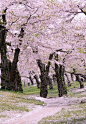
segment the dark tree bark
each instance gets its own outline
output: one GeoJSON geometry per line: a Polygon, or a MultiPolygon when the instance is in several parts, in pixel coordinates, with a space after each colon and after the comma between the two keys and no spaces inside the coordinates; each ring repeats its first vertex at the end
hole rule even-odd
{"type": "Polygon", "coordinates": [[[18,59],[19,54],[20,50],[19,48],[16,48],[15,51],[13,62],[12,61],[11,67],[10,80],[10,89],[14,91],[21,91],[22,93],[23,89],[22,88],[21,77],[19,73],[17,65],[18,59]]]}
{"type": "Polygon", "coordinates": [[[1,89],[9,89],[9,84],[10,74],[11,62],[7,59],[6,52],[6,45],[5,41],[6,37],[6,28],[5,27],[1,29],[0,32],[0,43],[1,47],[0,45],[1,59],[1,89]]]}
{"type": "Polygon", "coordinates": [[[68,75],[65,73],[65,75],[67,79],[67,82],[69,88],[71,85],[68,75]]]}
{"type": "Polygon", "coordinates": [[[32,85],[34,84],[33,80],[30,74],[29,78],[32,85]]]}
{"type": "Polygon", "coordinates": [[[63,65],[59,65],[55,63],[55,69],[57,80],[58,89],[59,93],[59,97],[61,97],[66,94],[67,94],[67,91],[64,79],[64,75],[65,67],[63,65]]]}
{"type": "Polygon", "coordinates": [[[80,75],[76,75],[76,78],[80,85],[80,88],[84,88],[84,85],[79,76],[80,75]]]}
{"type": "Polygon", "coordinates": [[[78,81],[78,77],[79,76],[75,75],[76,79],[76,81],[78,81]]]}
{"type": "Polygon", "coordinates": [[[36,74],[34,77],[36,81],[37,85],[37,88],[40,88],[40,81],[38,80],[38,76],[36,74]]]}
{"type": "Polygon", "coordinates": [[[37,63],[40,69],[41,74],[40,77],[41,81],[40,88],[40,95],[41,97],[46,98],[48,93],[47,85],[48,83],[47,76],[48,78],[48,72],[46,70],[45,65],[40,61],[42,60],[37,60],[37,63]]]}
{"type": "Polygon", "coordinates": [[[84,75],[80,74],[82,75],[80,76],[84,78],[84,81],[86,81],[86,74],[84,75]]]}
{"type": "MultiPolygon", "coordinates": [[[[21,78],[18,71],[17,66],[18,59],[19,53],[20,50],[17,48],[15,51],[15,53],[14,58],[12,64],[11,61],[7,59],[6,50],[6,41],[5,43],[7,29],[3,26],[1,24],[0,27],[0,45],[1,59],[1,89],[10,90],[14,90],[14,91],[18,90],[19,91],[23,91],[22,89],[21,78]]],[[[4,11],[4,15],[2,15],[3,25],[7,24],[6,23],[6,13],[7,7],[4,11]]]]}
{"type": "MultiPolygon", "coordinates": [[[[65,83],[64,77],[65,67],[63,65],[59,64],[56,62],[55,65],[55,71],[57,79],[57,83],[58,89],[59,95],[58,93],[59,97],[63,97],[62,96],[67,94],[67,89],[65,83]]],[[[55,55],[55,60],[58,61],[58,54],[55,55]]]]}
{"type": "MultiPolygon", "coordinates": [[[[46,98],[48,93],[47,85],[48,83],[48,77],[50,65],[51,64],[49,60],[48,63],[45,67],[45,63],[44,65],[41,60],[37,60],[37,63],[40,69],[41,74],[40,77],[41,81],[40,86],[40,96],[44,98],[46,98]]],[[[49,59],[50,60],[52,60],[53,56],[53,54],[50,54],[49,59]]]]}
{"type": "Polygon", "coordinates": [[[17,36],[23,38],[24,36],[24,29],[22,28],[21,27],[20,34],[17,36]]]}
{"type": "MultiPolygon", "coordinates": [[[[86,80],[86,74],[77,73],[76,75],[78,75],[84,79],[85,82],[86,80]]],[[[76,80],[77,80],[77,79],[76,78],[76,80]]]]}

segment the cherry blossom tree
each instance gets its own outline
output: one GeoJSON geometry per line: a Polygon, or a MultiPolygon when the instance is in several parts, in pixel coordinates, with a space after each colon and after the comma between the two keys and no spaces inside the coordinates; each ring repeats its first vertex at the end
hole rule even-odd
{"type": "MultiPolygon", "coordinates": [[[[21,76],[24,75],[28,76],[28,70],[36,70],[36,73],[40,73],[40,71],[38,68],[36,60],[38,59],[41,60],[46,66],[49,59],[48,56],[52,53],[57,51],[55,50],[61,49],[64,51],[71,51],[71,53],[67,54],[63,52],[58,52],[59,57],[58,60],[58,65],[62,65],[65,66],[65,71],[68,73],[73,73],[73,69],[77,70],[76,71],[75,74],[81,75],[85,77],[86,77],[86,45],[85,41],[86,37],[86,24],[85,26],[86,21],[86,17],[85,8],[86,4],[85,0],[80,1],[76,0],[67,0],[69,1],[64,0],[58,1],[60,0],[36,0],[38,1],[32,0],[34,1],[26,0],[22,1],[24,0],[18,1],[20,0],[15,0],[7,1],[5,0],[0,2],[1,11],[0,12],[2,16],[3,12],[3,9],[6,10],[6,19],[4,19],[4,23],[6,27],[6,29],[8,29],[6,38],[7,46],[6,44],[7,49],[7,53],[6,54],[8,59],[12,62],[14,58],[15,49],[19,48],[20,50],[19,57],[18,66],[20,73],[21,76]],[[11,43],[11,47],[7,45],[11,43]],[[65,60],[65,62],[62,61],[65,60]]],[[[53,59],[51,62],[53,67],[54,66],[56,61],[53,59]]]]}

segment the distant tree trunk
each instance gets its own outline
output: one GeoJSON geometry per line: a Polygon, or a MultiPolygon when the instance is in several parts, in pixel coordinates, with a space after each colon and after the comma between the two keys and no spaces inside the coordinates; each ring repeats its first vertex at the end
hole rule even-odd
{"type": "Polygon", "coordinates": [[[38,76],[36,74],[34,77],[36,81],[37,85],[37,88],[40,88],[40,83],[38,79],[38,76]]]}
{"type": "Polygon", "coordinates": [[[57,79],[55,74],[53,74],[53,80],[55,86],[57,83],[57,79]]]}
{"type": "Polygon", "coordinates": [[[29,78],[32,86],[34,84],[33,80],[30,74],[29,78]]]}
{"type": "Polygon", "coordinates": [[[75,74],[71,73],[71,79],[74,83],[73,75],[75,74]]]}
{"type": "Polygon", "coordinates": [[[68,75],[65,73],[65,75],[67,79],[67,82],[69,88],[71,85],[68,75]]]}
{"type": "Polygon", "coordinates": [[[48,83],[50,91],[52,89],[53,89],[52,79],[48,76],[48,83]]]}
{"type": "Polygon", "coordinates": [[[82,77],[83,81],[86,81],[86,75],[81,75],[83,74],[79,75],[82,77]]]}
{"type": "Polygon", "coordinates": [[[80,88],[84,88],[84,85],[79,76],[80,75],[76,75],[76,78],[77,80],[80,84],[80,88]]]}
{"type": "Polygon", "coordinates": [[[55,70],[57,79],[58,89],[59,93],[59,97],[61,97],[65,94],[67,94],[67,91],[64,79],[64,75],[65,67],[63,65],[59,65],[55,63],[55,70]]]}
{"type": "Polygon", "coordinates": [[[76,81],[78,81],[78,77],[79,76],[75,75],[76,79],[76,81]]]}

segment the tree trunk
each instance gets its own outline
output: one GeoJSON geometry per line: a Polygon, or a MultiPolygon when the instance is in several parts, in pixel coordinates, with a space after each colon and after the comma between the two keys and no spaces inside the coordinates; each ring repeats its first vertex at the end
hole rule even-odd
{"type": "Polygon", "coordinates": [[[0,50],[1,54],[1,89],[9,90],[13,90],[16,91],[14,90],[23,91],[22,89],[21,78],[18,71],[17,66],[19,51],[19,49],[16,49],[15,52],[14,59],[11,65],[11,61],[7,59],[6,50],[6,45],[5,41],[6,37],[6,29],[2,29],[4,30],[0,30],[0,43],[1,47],[0,45],[1,50],[0,48],[1,52],[0,50]]]}
{"type": "MultiPolygon", "coordinates": [[[[50,65],[51,64],[49,60],[48,63],[45,67],[45,64],[42,63],[40,59],[39,60],[38,58],[37,63],[40,69],[41,74],[40,79],[41,79],[40,88],[40,96],[46,98],[48,93],[47,85],[48,83],[48,77],[50,65]]],[[[50,61],[53,57],[53,54],[50,54],[49,59],[50,61]]]]}
{"type": "Polygon", "coordinates": [[[44,98],[46,98],[48,93],[47,84],[48,82],[47,77],[47,73],[45,72],[43,73],[42,73],[40,77],[41,81],[40,88],[40,96],[44,98]]]}
{"type": "Polygon", "coordinates": [[[6,36],[6,29],[4,28],[5,29],[1,29],[0,32],[0,43],[1,47],[0,45],[1,59],[1,89],[9,89],[9,82],[10,76],[11,62],[7,59],[6,52],[6,46],[5,42],[6,36]]]}
{"type": "Polygon", "coordinates": [[[15,91],[19,91],[23,92],[22,86],[21,77],[19,73],[18,69],[16,69],[15,77],[14,84],[14,89],[15,91]]]}
{"type": "Polygon", "coordinates": [[[59,97],[61,97],[65,94],[67,94],[67,91],[64,79],[64,73],[65,67],[63,65],[59,65],[55,63],[55,69],[57,80],[58,87],[59,97]]]}
{"type": "Polygon", "coordinates": [[[75,74],[71,73],[71,79],[74,83],[73,75],[75,74]]]}
{"type": "Polygon", "coordinates": [[[32,85],[34,84],[33,80],[30,74],[29,78],[32,85]]]}
{"type": "Polygon", "coordinates": [[[55,86],[57,83],[57,79],[55,74],[53,74],[53,80],[55,86]]]}
{"type": "Polygon", "coordinates": [[[84,85],[79,76],[80,75],[76,75],[76,78],[77,80],[80,84],[80,88],[84,88],[84,85]]]}
{"type": "Polygon", "coordinates": [[[44,98],[46,98],[48,93],[47,85],[48,83],[48,79],[47,81],[48,77],[47,79],[48,75],[48,71],[47,73],[45,66],[41,61],[42,60],[37,60],[37,63],[40,69],[41,74],[40,77],[41,81],[40,88],[40,96],[44,98]]]}
{"type": "Polygon", "coordinates": [[[34,77],[36,81],[37,85],[37,88],[40,88],[40,83],[38,79],[38,76],[36,74],[34,77]]]}
{"type": "Polygon", "coordinates": [[[23,91],[22,89],[21,78],[18,71],[17,66],[18,58],[20,50],[20,49],[17,48],[15,51],[14,59],[11,65],[11,61],[7,59],[6,50],[6,41],[5,43],[6,38],[7,30],[4,25],[6,25],[6,13],[7,7],[4,11],[4,14],[3,12],[2,17],[3,25],[0,25],[0,45],[1,59],[1,89],[10,90],[14,90],[23,91]]]}
{"type": "Polygon", "coordinates": [[[52,79],[48,76],[48,80],[47,78],[49,87],[50,90],[53,89],[52,79]]]}
{"type": "Polygon", "coordinates": [[[14,57],[11,67],[10,80],[10,89],[14,91],[21,91],[22,93],[23,89],[22,88],[21,77],[19,73],[17,65],[18,59],[19,54],[20,50],[21,49],[17,48],[16,47],[14,57]]]}
{"type": "Polygon", "coordinates": [[[67,82],[69,88],[71,85],[68,75],[65,73],[65,75],[67,79],[67,82]]]}

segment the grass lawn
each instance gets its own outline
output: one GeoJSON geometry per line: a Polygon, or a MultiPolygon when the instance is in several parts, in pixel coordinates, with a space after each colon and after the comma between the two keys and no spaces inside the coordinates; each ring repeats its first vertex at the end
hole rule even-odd
{"type": "Polygon", "coordinates": [[[17,92],[11,91],[0,90],[0,112],[13,110],[14,111],[24,111],[28,112],[29,111],[29,107],[27,107],[31,104],[38,105],[44,105],[44,102],[42,102],[38,100],[32,99],[34,98],[29,98],[29,95],[32,95],[39,92],[37,91],[38,92],[34,92],[38,89],[35,87],[29,87],[26,89],[24,89],[24,93],[17,92]]]}
{"type": "MultiPolygon", "coordinates": [[[[26,112],[30,111],[30,110],[29,106],[32,105],[44,105],[44,102],[42,102],[38,100],[36,100],[28,96],[35,95],[41,96],[39,95],[40,93],[40,89],[37,89],[37,86],[28,86],[24,87],[23,85],[23,93],[10,91],[0,90],[0,113],[4,112],[5,111],[11,111],[26,112]]],[[[70,108],[68,110],[64,109],[62,109],[62,111],[58,113],[53,116],[45,118],[40,121],[40,124],[53,124],[57,123],[55,124],[60,124],[64,123],[67,124],[69,117],[70,117],[70,121],[68,122],[72,122],[71,123],[72,124],[76,122],[77,121],[82,121],[82,120],[84,121],[86,117],[85,112],[86,114],[86,103],[81,104],[72,106],[70,106],[70,108]],[[74,118],[74,117],[78,117],[80,118],[74,118]],[[80,116],[78,115],[82,115],[82,118],[81,116],[79,117],[80,116]],[[72,111],[69,110],[73,109],[72,110],[72,111]],[[75,109],[76,107],[76,111],[75,109]],[[65,121],[62,121],[63,120],[65,121]]],[[[72,82],[70,87],[67,88],[68,92],[68,96],[72,97],[76,97],[80,98],[86,95],[82,94],[81,93],[81,92],[76,93],[72,93],[71,90],[71,89],[78,88],[79,90],[79,83],[77,82],[72,82]]],[[[48,91],[48,97],[47,95],[48,99],[50,97],[58,97],[58,91],[57,86],[53,86],[53,90],[49,90],[48,91]]],[[[0,118],[4,118],[7,116],[5,115],[0,114],[0,118]]],[[[84,82],[84,85],[86,85],[86,82],[84,82]]],[[[47,88],[49,89],[49,87],[47,88]]],[[[70,124],[70,123],[68,123],[69,124],[70,124]]]]}
{"type": "MultiPolygon", "coordinates": [[[[59,112],[52,116],[47,117],[42,119],[39,123],[40,124],[86,124],[86,102],[82,102],[84,103],[74,104],[76,105],[71,105],[66,108],[64,108],[59,112]]],[[[72,82],[71,85],[72,86],[67,88],[68,92],[68,96],[72,98],[73,97],[77,97],[79,98],[86,97],[86,90],[81,92],[72,93],[72,92],[75,88],[76,90],[79,89],[79,83],[77,82],[72,82]]],[[[85,87],[86,86],[86,82],[84,82],[85,87]]],[[[51,91],[50,92],[51,94],[51,91]]]]}

